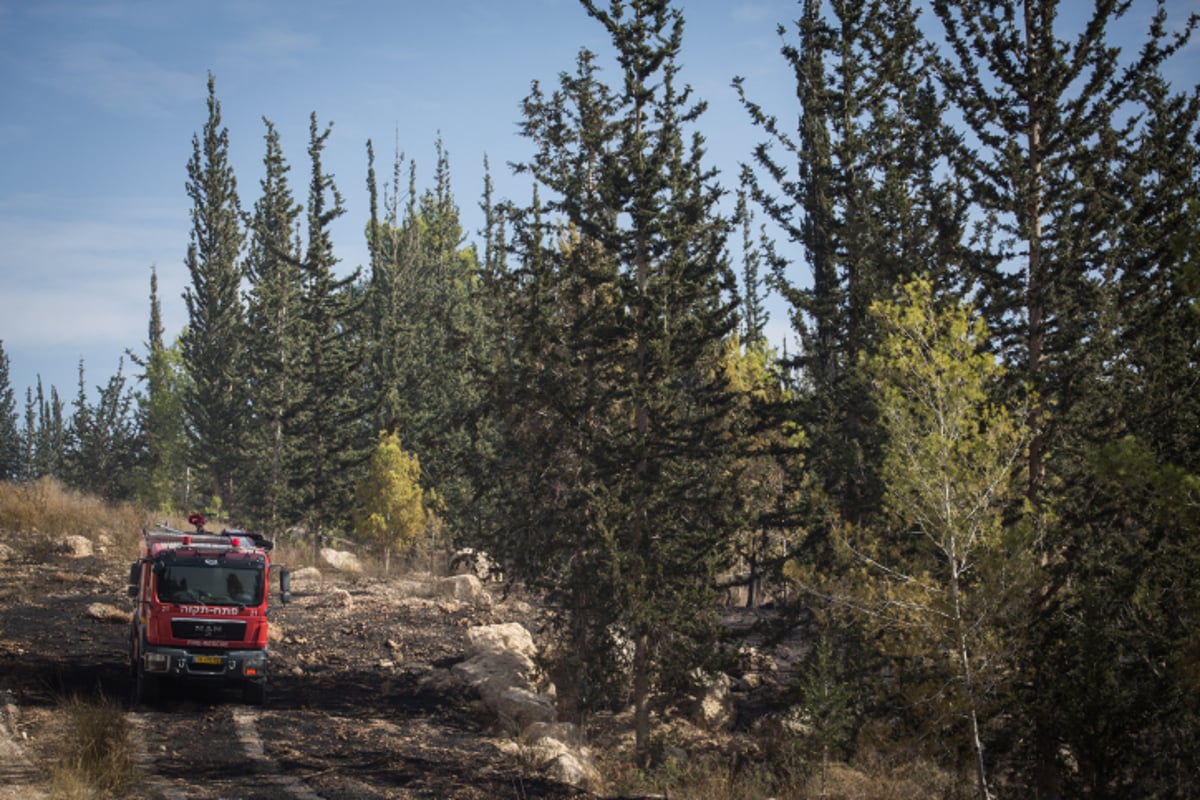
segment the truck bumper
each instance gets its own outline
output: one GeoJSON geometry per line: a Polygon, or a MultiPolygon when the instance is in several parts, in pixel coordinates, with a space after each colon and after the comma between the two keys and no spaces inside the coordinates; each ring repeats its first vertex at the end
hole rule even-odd
{"type": "Polygon", "coordinates": [[[159,676],[177,679],[191,679],[204,681],[261,682],[266,679],[267,653],[262,650],[236,650],[198,653],[185,649],[146,644],[141,655],[141,666],[146,676],[159,676]]]}

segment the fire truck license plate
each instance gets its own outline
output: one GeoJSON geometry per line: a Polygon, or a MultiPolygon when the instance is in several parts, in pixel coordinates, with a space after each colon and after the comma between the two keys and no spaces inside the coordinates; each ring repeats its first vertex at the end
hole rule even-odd
{"type": "Polygon", "coordinates": [[[220,656],[208,655],[198,655],[194,657],[194,663],[212,665],[220,664],[221,660],[220,656]]]}

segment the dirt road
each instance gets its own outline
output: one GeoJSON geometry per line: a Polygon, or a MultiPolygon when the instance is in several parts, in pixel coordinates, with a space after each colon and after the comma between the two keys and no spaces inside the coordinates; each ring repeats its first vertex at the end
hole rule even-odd
{"type": "MultiPolygon", "coordinates": [[[[283,634],[272,646],[270,690],[265,708],[249,708],[230,696],[192,691],[170,692],[156,708],[128,708],[124,715],[134,735],[139,781],[130,796],[168,800],[234,798],[310,800],[344,798],[465,798],[473,800],[589,797],[584,792],[537,777],[536,770],[503,748],[506,739],[470,696],[429,679],[462,658],[466,630],[470,625],[531,620],[528,604],[492,596],[470,601],[413,596],[410,582],[327,577],[296,594],[296,603],[272,610],[272,622],[283,634]]],[[[0,782],[0,799],[38,797],[55,753],[55,738],[62,729],[65,700],[73,695],[127,699],[131,691],[127,665],[128,625],[96,614],[96,607],[129,608],[122,565],[84,557],[55,569],[15,560],[0,564],[0,782]]]]}

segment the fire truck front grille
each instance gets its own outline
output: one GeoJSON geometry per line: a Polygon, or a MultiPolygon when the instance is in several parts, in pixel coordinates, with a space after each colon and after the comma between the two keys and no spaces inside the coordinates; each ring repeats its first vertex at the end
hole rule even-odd
{"type": "Polygon", "coordinates": [[[198,619],[177,619],[172,621],[171,625],[173,637],[180,639],[234,641],[241,641],[245,638],[246,622],[241,620],[198,619]]]}

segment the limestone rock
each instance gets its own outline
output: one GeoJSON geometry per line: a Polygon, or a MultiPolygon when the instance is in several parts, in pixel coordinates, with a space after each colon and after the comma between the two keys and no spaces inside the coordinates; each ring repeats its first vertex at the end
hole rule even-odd
{"type": "Polygon", "coordinates": [[[89,605],[86,611],[88,616],[99,621],[119,623],[128,623],[130,620],[130,612],[112,605],[98,602],[89,605]]]}
{"type": "Polygon", "coordinates": [[[692,721],[697,725],[709,731],[723,731],[731,727],[734,721],[735,711],[730,695],[731,680],[723,673],[712,675],[698,673],[692,676],[698,680],[699,690],[691,714],[692,721]]]}
{"type": "Polygon", "coordinates": [[[473,600],[479,598],[483,593],[482,583],[475,575],[455,575],[437,581],[437,596],[445,598],[463,600],[473,600]]]}
{"type": "Polygon", "coordinates": [[[81,535],[68,535],[59,542],[57,550],[59,554],[69,558],[81,558],[93,556],[94,552],[93,545],[90,539],[81,535]]]}
{"type": "Polygon", "coordinates": [[[319,552],[319,557],[322,564],[340,572],[360,573],[364,570],[361,563],[355,554],[347,551],[342,551],[331,548],[322,548],[319,552]]]}
{"type": "Polygon", "coordinates": [[[309,566],[290,571],[291,579],[292,589],[305,589],[321,583],[322,577],[320,570],[316,567],[309,566]]]}
{"type": "Polygon", "coordinates": [[[512,622],[480,626],[467,630],[467,641],[469,652],[476,655],[487,652],[516,652],[530,659],[537,653],[530,632],[522,624],[512,622]]]}

